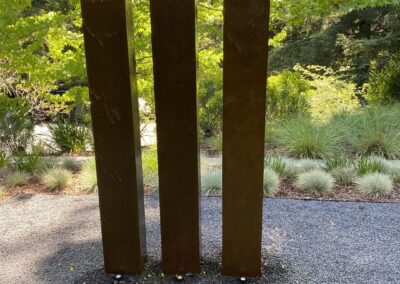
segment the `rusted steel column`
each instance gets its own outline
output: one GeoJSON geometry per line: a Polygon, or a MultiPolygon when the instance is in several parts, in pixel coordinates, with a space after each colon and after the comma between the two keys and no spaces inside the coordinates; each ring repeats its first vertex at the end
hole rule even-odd
{"type": "Polygon", "coordinates": [[[198,137],[197,101],[196,94],[197,88],[196,77],[195,0],[150,0],[154,73],[155,101],[157,128],[160,201],[162,256],[163,273],[170,275],[191,272],[200,272],[200,234],[199,211],[199,160],[198,137]]]}
{"type": "Polygon", "coordinates": [[[223,237],[222,270],[223,275],[242,276],[261,276],[261,248],[262,226],[263,180],[265,108],[267,69],[268,28],[269,0],[224,0],[224,38],[223,105],[223,237]]]}
{"type": "Polygon", "coordinates": [[[113,1],[109,0],[81,0],[82,9],[87,68],[91,106],[98,181],[105,271],[111,273],[140,274],[143,270],[143,260],[146,254],[145,239],[144,208],[140,144],[137,89],[134,69],[132,24],[132,10],[130,0],[113,1]]]}

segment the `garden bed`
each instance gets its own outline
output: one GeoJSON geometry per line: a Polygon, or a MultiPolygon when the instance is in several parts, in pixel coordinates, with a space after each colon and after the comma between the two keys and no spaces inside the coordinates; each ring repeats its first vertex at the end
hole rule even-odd
{"type": "Polygon", "coordinates": [[[33,176],[29,179],[29,183],[25,185],[15,186],[7,189],[3,189],[0,195],[0,204],[4,203],[14,197],[22,195],[34,195],[38,194],[53,195],[74,195],[85,194],[85,190],[81,187],[77,181],[79,178],[79,172],[73,172],[71,181],[70,185],[66,186],[67,187],[61,189],[57,189],[50,191],[42,184],[39,176],[33,176]]]}
{"type": "MultiPolygon", "coordinates": [[[[328,160],[298,160],[285,157],[269,155],[265,162],[264,192],[266,197],[275,198],[285,198],[311,200],[361,201],[370,202],[385,202],[400,203],[399,161],[391,161],[376,157],[357,161],[344,159],[328,160]],[[361,190],[357,182],[361,176],[370,175],[375,172],[384,176],[390,181],[390,190],[386,192],[382,191],[370,193],[361,190]],[[311,188],[304,188],[297,182],[301,176],[314,171],[314,175],[308,182],[315,187],[321,182],[328,182],[328,188],[316,191],[311,188]],[[341,166],[346,170],[350,162],[354,171],[354,176],[350,176],[351,180],[341,186],[338,177],[334,175],[334,170],[341,166]],[[327,170],[328,165],[333,168],[327,170]]],[[[0,204],[13,197],[20,195],[46,194],[53,195],[75,195],[95,193],[97,189],[96,171],[93,157],[68,155],[62,156],[42,157],[34,171],[28,174],[22,184],[8,185],[6,181],[8,176],[19,171],[12,168],[0,169],[0,204]],[[56,168],[56,174],[52,173],[54,179],[62,181],[63,182],[55,185],[46,183],[44,176],[52,170],[56,168]],[[67,180],[63,180],[65,173],[68,175],[67,180]],[[58,169],[63,173],[57,173],[58,169]]],[[[203,196],[222,196],[222,157],[218,155],[203,155],[201,157],[201,191],[203,196]]],[[[146,195],[158,195],[158,172],[156,148],[143,148],[143,156],[144,190],[146,195]]],[[[372,183],[380,184],[379,176],[376,180],[372,175],[372,183]]],[[[340,178],[349,178],[345,170],[345,176],[340,178]]],[[[343,175],[343,171],[339,173],[343,175]]]]}
{"type": "MultiPolygon", "coordinates": [[[[341,186],[335,185],[331,191],[317,195],[299,190],[292,182],[282,181],[277,192],[274,196],[266,196],[269,198],[284,198],[304,200],[319,200],[342,201],[384,202],[393,203],[400,203],[400,183],[395,183],[391,195],[367,195],[360,192],[355,185],[345,186],[341,186]]],[[[54,195],[82,195],[87,194],[85,188],[79,185],[79,171],[74,171],[72,174],[72,179],[70,184],[64,188],[50,191],[42,184],[38,176],[34,176],[30,179],[28,184],[20,186],[15,186],[6,190],[3,189],[3,194],[0,194],[0,205],[11,198],[21,195],[33,195],[37,194],[54,195]]],[[[146,196],[158,195],[158,189],[146,184],[144,190],[146,196]]],[[[210,194],[202,194],[205,196],[221,196],[222,194],[221,190],[217,190],[210,194]]]]}
{"type": "MultiPolygon", "coordinates": [[[[387,196],[381,196],[377,195],[371,196],[358,192],[355,186],[335,186],[331,192],[320,195],[315,195],[300,191],[296,187],[289,183],[283,182],[275,196],[268,198],[286,198],[304,200],[318,200],[341,201],[352,201],[375,202],[379,202],[400,203],[400,184],[396,184],[391,195],[387,196]]],[[[40,183],[38,178],[33,178],[30,184],[22,186],[16,186],[9,190],[3,195],[0,196],[0,204],[3,203],[13,197],[21,195],[43,194],[54,195],[66,195],[70,194],[74,195],[85,194],[84,189],[76,185],[69,186],[61,190],[50,192],[40,183]]],[[[151,196],[154,195],[158,195],[158,191],[149,186],[145,186],[145,195],[151,196]]],[[[221,191],[207,196],[222,196],[221,191]]],[[[74,179],[78,178],[76,175],[74,179]]]]}

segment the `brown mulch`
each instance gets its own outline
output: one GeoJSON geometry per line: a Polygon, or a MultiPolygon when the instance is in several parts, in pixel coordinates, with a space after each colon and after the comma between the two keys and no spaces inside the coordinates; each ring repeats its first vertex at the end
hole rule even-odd
{"type": "Polygon", "coordinates": [[[70,185],[63,189],[58,189],[50,191],[42,184],[40,182],[40,176],[34,176],[30,178],[29,184],[21,186],[15,186],[11,188],[4,190],[2,194],[0,194],[0,205],[6,202],[10,199],[17,196],[22,195],[34,195],[38,194],[55,195],[65,195],[69,194],[74,195],[85,194],[85,192],[78,184],[77,180],[79,177],[78,172],[74,170],[72,177],[72,181],[70,185]]]}
{"type": "Polygon", "coordinates": [[[400,202],[400,184],[395,184],[393,192],[389,196],[367,195],[362,193],[358,191],[355,185],[347,186],[341,186],[335,185],[331,192],[320,195],[315,195],[302,191],[295,187],[292,183],[286,182],[281,182],[280,188],[275,197],[282,198],[286,198],[308,200],[320,200],[343,201],[352,201],[375,202],[385,202],[396,203],[400,202]]]}
{"type": "MultiPolygon", "coordinates": [[[[341,201],[352,201],[375,202],[400,203],[400,184],[395,184],[393,192],[389,196],[366,195],[358,191],[354,185],[350,186],[335,186],[331,192],[318,195],[311,194],[300,190],[291,183],[284,181],[280,184],[280,188],[274,198],[283,198],[307,200],[318,200],[341,201]]],[[[0,205],[11,198],[20,195],[46,194],[51,195],[63,195],[68,194],[73,195],[86,194],[84,190],[79,186],[77,181],[78,177],[78,172],[73,172],[73,180],[70,185],[63,189],[59,190],[50,191],[43,186],[40,182],[40,178],[36,176],[32,177],[28,185],[20,186],[16,186],[5,191],[0,196],[0,205]]],[[[144,190],[145,195],[153,195],[158,192],[149,186],[145,185],[144,190]]],[[[221,192],[216,192],[211,196],[221,196],[221,192]]]]}

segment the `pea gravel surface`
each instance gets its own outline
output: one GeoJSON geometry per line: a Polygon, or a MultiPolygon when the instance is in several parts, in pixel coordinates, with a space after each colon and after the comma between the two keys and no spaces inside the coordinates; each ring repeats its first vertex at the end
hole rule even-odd
{"type": "MultiPolygon", "coordinates": [[[[284,199],[266,199],[264,203],[264,218],[262,248],[263,278],[248,279],[247,283],[400,283],[400,204],[317,201],[307,201],[284,199]]],[[[112,280],[114,276],[102,272],[103,265],[98,203],[98,198],[94,195],[79,196],[65,195],[27,195],[16,197],[0,207],[0,283],[175,283],[174,278],[162,276],[161,269],[159,214],[159,202],[157,197],[149,196],[145,198],[148,258],[144,274],[140,276],[122,276],[123,281],[112,280]]],[[[221,250],[221,197],[203,197],[202,202],[202,273],[198,275],[187,274],[181,283],[237,283],[238,279],[219,276],[221,250]]]]}

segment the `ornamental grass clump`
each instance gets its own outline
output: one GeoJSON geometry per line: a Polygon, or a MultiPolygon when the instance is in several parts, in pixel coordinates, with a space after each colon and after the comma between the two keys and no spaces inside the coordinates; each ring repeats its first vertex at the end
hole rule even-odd
{"type": "Polygon", "coordinates": [[[332,170],[331,173],[334,178],[336,183],[339,185],[346,186],[351,185],[354,181],[357,175],[357,174],[354,168],[352,167],[337,167],[332,170]]]}
{"type": "Polygon", "coordinates": [[[55,124],[49,125],[49,130],[53,141],[60,151],[63,152],[81,153],[86,151],[87,147],[91,140],[91,130],[85,126],[81,125],[76,122],[65,120],[67,121],[57,121],[55,124]]]}
{"type": "Polygon", "coordinates": [[[268,195],[272,196],[276,194],[278,190],[280,182],[278,174],[272,169],[270,168],[265,168],[264,171],[264,187],[263,185],[264,191],[264,195],[268,195]]]}
{"type": "Polygon", "coordinates": [[[374,163],[380,164],[381,171],[384,173],[385,173],[389,172],[392,166],[392,165],[389,161],[384,158],[380,156],[372,156],[371,155],[370,160],[376,162],[374,163]]]}
{"type": "Polygon", "coordinates": [[[8,158],[5,152],[4,152],[0,150],[0,168],[6,168],[8,164],[8,158]]]}
{"type": "Polygon", "coordinates": [[[26,152],[17,152],[19,153],[15,153],[11,160],[11,166],[14,170],[19,171],[31,173],[36,173],[42,170],[44,165],[43,163],[43,159],[39,156],[25,153],[26,152]]]}
{"type": "Polygon", "coordinates": [[[370,173],[365,175],[361,177],[357,180],[357,188],[363,193],[369,195],[386,195],[390,194],[393,190],[393,182],[389,175],[381,173],[376,172],[374,173],[370,173]]]}
{"type": "Polygon", "coordinates": [[[295,185],[302,190],[314,194],[320,194],[328,192],[332,190],[334,183],[334,178],[329,174],[321,170],[312,170],[312,171],[301,173],[298,177],[296,181],[295,185]]]}
{"type": "Polygon", "coordinates": [[[79,183],[87,193],[97,192],[97,180],[96,163],[94,158],[92,158],[84,163],[82,166],[82,169],[80,173],[79,179],[79,183]]]}
{"type": "Polygon", "coordinates": [[[17,186],[20,186],[28,184],[30,178],[30,174],[26,172],[20,171],[15,171],[5,176],[4,182],[7,187],[10,188],[17,186]]]}
{"type": "Polygon", "coordinates": [[[201,175],[201,188],[204,195],[211,195],[216,193],[222,189],[222,170],[220,169],[213,169],[205,172],[201,175]]]}
{"type": "Polygon", "coordinates": [[[64,158],[62,162],[62,167],[68,170],[76,170],[78,166],[76,162],[73,159],[69,158],[64,158]]]}
{"type": "Polygon", "coordinates": [[[158,187],[158,163],[157,148],[153,146],[152,146],[142,150],[142,163],[143,175],[144,183],[146,186],[150,186],[155,189],[159,188],[158,187]]]}
{"type": "Polygon", "coordinates": [[[291,119],[284,122],[276,128],[273,140],[273,144],[287,155],[298,158],[314,158],[312,159],[330,157],[341,150],[339,143],[338,132],[336,128],[327,127],[317,124],[307,117],[300,116],[295,119],[291,119]]]}
{"type": "Polygon", "coordinates": [[[301,173],[301,172],[305,172],[317,169],[321,168],[320,167],[320,163],[319,165],[318,161],[310,159],[302,159],[304,160],[299,160],[297,164],[298,171],[301,173]]]}
{"type": "Polygon", "coordinates": [[[395,183],[400,183],[400,165],[393,165],[390,169],[388,173],[394,182],[395,183]]]}
{"type": "Polygon", "coordinates": [[[288,158],[284,157],[266,157],[264,165],[266,168],[270,168],[275,171],[275,172],[280,178],[285,180],[288,181],[292,181],[297,177],[298,171],[298,167],[296,166],[294,161],[288,158]]]}
{"type": "Polygon", "coordinates": [[[390,167],[386,160],[376,157],[371,157],[367,158],[361,158],[358,162],[357,166],[358,174],[362,176],[369,173],[373,173],[377,172],[384,173],[389,171],[390,167]]]}
{"type": "Polygon", "coordinates": [[[210,143],[214,150],[215,150],[220,153],[222,152],[222,134],[220,133],[221,134],[217,134],[210,139],[210,143]]]}
{"type": "Polygon", "coordinates": [[[392,106],[384,106],[373,108],[366,108],[349,116],[348,120],[351,122],[348,130],[347,141],[354,154],[359,156],[372,155],[377,155],[389,158],[396,158],[400,157],[400,143],[398,143],[400,136],[400,124],[398,123],[400,118],[400,113],[398,110],[398,105],[394,105],[392,106]]]}
{"type": "Polygon", "coordinates": [[[44,173],[41,180],[43,184],[46,188],[47,190],[52,191],[58,189],[62,189],[66,187],[71,181],[72,180],[72,176],[70,172],[68,170],[60,168],[52,168],[44,173]]]}

